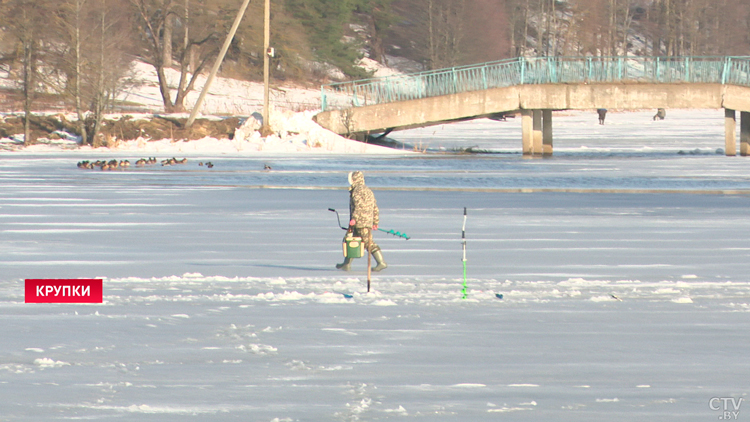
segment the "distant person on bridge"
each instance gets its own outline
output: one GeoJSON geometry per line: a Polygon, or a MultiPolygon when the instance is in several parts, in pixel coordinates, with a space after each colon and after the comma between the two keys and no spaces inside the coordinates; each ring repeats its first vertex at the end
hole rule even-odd
{"type": "Polygon", "coordinates": [[[604,124],[605,119],[607,111],[607,109],[602,108],[598,108],[597,111],[599,119],[599,124],[602,125],[604,124]]]}
{"type": "MultiPolygon", "coordinates": [[[[379,222],[379,210],[373,193],[371,189],[365,185],[364,175],[360,170],[349,173],[348,178],[350,185],[350,217],[349,228],[347,232],[352,231],[354,236],[361,237],[364,248],[371,253],[377,264],[372,270],[378,272],[388,267],[384,260],[380,247],[373,242],[372,231],[377,230],[379,222]]],[[[336,268],[348,271],[351,269],[351,262],[352,258],[346,257],[343,263],[336,265],[336,268]]]]}
{"type": "Polygon", "coordinates": [[[664,120],[666,115],[666,112],[664,108],[658,108],[656,115],[654,115],[653,119],[654,121],[658,119],[660,120],[664,120]]]}

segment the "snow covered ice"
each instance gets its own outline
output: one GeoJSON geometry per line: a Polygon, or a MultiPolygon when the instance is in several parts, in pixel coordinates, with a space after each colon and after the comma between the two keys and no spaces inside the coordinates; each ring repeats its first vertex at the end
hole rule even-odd
{"type": "Polygon", "coordinates": [[[520,156],[520,119],[498,122],[482,120],[395,133],[391,137],[409,145],[408,151],[339,150],[316,154],[298,151],[212,150],[211,143],[189,150],[166,142],[160,151],[134,149],[58,151],[51,147],[0,153],[0,421],[111,420],[373,421],[378,420],[472,421],[487,420],[623,421],[644,420],[706,421],[723,415],[709,406],[711,398],[747,397],[750,295],[748,256],[750,188],[747,159],[715,153],[723,144],[723,114],[718,110],[669,111],[665,122],[651,122],[652,112],[608,113],[606,126],[597,125],[595,113],[575,112],[555,114],[555,158],[531,161],[520,156]],[[329,207],[347,215],[346,173],[362,169],[381,209],[381,227],[408,233],[408,241],[380,232],[375,235],[390,267],[373,277],[373,293],[365,293],[365,259],[355,260],[352,273],[337,272],[343,233],[329,207]],[[23,280],[34,278],[103,278],[103,305],[24,304],[23,280]],[[155,154],[159,158],[188,157],[187,165],[146,167],[107,172],[78,170],[77,160],[103,158],[133,159],[155,154]],[[461,300],[461,231],[463,208],[467,207],[468,300],[461,300]],[[475,146],[497,153],[484,155],[414,154],[411,146],[437,152],[475,146]],[[212,170],[196,164],[213,161],[212,170]]]}

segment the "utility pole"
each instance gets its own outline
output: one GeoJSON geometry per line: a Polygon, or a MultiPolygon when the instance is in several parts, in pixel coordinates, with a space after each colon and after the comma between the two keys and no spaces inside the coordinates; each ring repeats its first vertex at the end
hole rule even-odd
{"type": "Polygon", "coordinates": [[[270,59],[273,55],[273,51],[270,47],[270,0],[265,0],[264,17],[264,89],[263,120],[261,131],[261,136],[268,136],[271,132],[270,126],[269,105],[269,92],[270,70],[270,59]]]}
{"type": "Polygon", "coordinates": [[[247,8],[250,0],[244,0],[244,1],[227,36],[213,67],[206,81],[198,99],[184,127],[190,127],[194,121],[199,110],[213,80],[219,68],[228,49],[247,8]]]}

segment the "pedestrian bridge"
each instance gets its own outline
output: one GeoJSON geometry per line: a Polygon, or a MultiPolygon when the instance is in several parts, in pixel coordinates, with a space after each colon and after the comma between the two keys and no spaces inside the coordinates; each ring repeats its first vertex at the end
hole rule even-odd
{"type": "Polygon", "coordinates": [[[522,152],[529,155],[551,155],[553,150],[552,110],[590,110],[602,108],[619,110],[666,109],[725,109],[725,153],[737,156],[736,111],[741,114],[739,153],[744,156],[750,154],[750,57],[544,57],[539,58],[518,58],[474,65],[387,77],[322,85],[322,111],[315,118],[320,125],[339,134],[355,138],[367,135],[467,119],[501,116],[505,113],[520,113],[522,117],[522,152]]]}

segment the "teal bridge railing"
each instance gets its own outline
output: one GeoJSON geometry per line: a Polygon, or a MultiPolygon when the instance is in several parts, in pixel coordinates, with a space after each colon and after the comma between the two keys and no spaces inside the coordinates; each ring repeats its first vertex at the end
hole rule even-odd
{"type": "Polygon", "coordinates": [[[750,56],[727,57],[561,57],[517,58],[466,66],[393,76],[322,85],[321,110],[339,109],[389,103],[526,84],[584,83],[628,82],[651,83],[711,83],[750,86],[750,56]]]}

